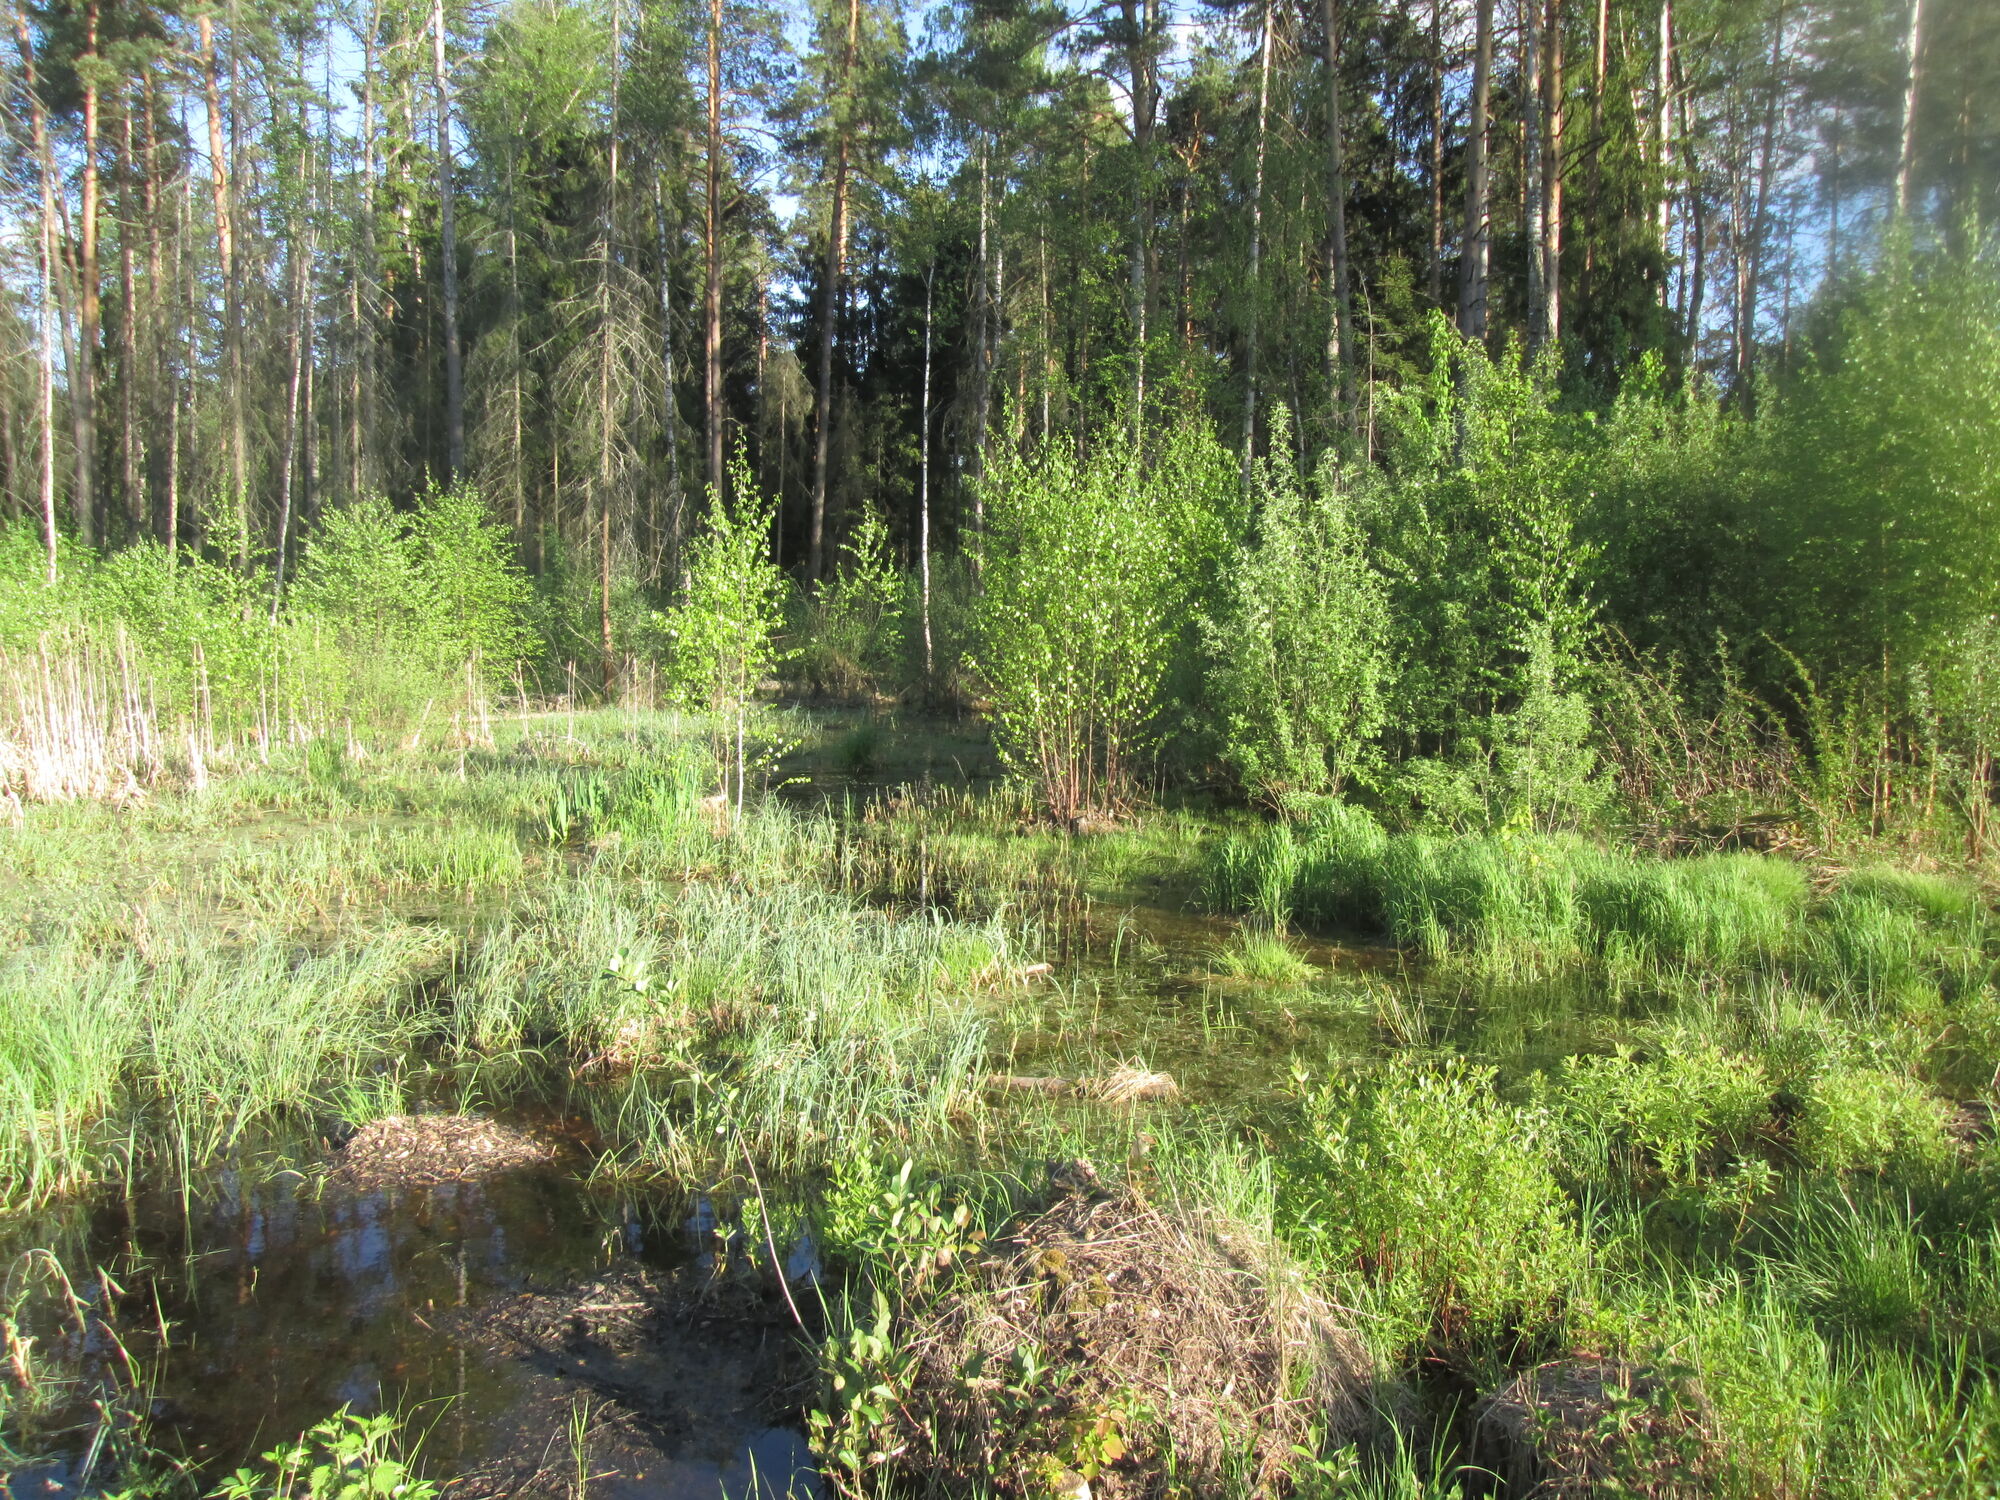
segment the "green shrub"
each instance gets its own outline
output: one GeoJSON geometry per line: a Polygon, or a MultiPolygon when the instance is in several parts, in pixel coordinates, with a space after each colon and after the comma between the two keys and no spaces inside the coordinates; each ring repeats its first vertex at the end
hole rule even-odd
{"type": "Polygon", "coordinates": [[[810,690],[848,696],[893,689],[903,664],[907,601],[906,581],[894,566],[887,528],[878,512],[869,506],[843,544],[835,574],[811,592],[800,593],[791,612],[793,644],[791,660],[794,677],[810,690]]]}
{"type": "Polygon", "coordinates": [[[1743,1151],[1771,1111],[1771,1086],[1756,1060],[1724,1051],[1712,1042],[1681,1034],[1668,1034],[1646,1055],[1622,1047],[1611,1056],[1573,1057],[1566,1062],[1553,1092],[1573,1139],[1588,1146],[1588,1154],[1571,1158],[1574,1166],[1594,1168],[1596,1175],[1658,1176],[1672,1184],[1689,1185],[1714,1176],[1735,1155],[1743,1151]]]}
{"type": "Polygon", "coordinates": [[[747,720],[759,685],[783,658],[777,642],[787,582],[783,573],[769,560],[768,543],[777,502],[758,492],[740,450],[731,465],[731,497],[712,493],[701,530],[690,545],[685,598],[660,617],[669,648],[667,679],[675,698],[684,705],[707,709],[717,716],[717,762],[733,766],[739,810],[748,773],[747,720]]]}
{"type": "Polygon", "coordinates": [[[1430,1341],[1460,1350],[1483,1340],[1540,1336],[1559,1316],[1582,1278],[1586,1248],[1552,1169],[1552,1123],[1539,1111],[1506,1105],[1494,1093],[1494,1072],[1456,1059],[1437,1064],[1399,1057],[1371,1076],[1301,1088],[1300,1144],[1280,1163],[1280,1223],[1330,1271],[1347,1295],[1374,1308],[1389,1346],[1402,1351],[1430,1341]]]}
{"type": "Polygon", "coordinates": [[[1794,1126],[1794,1147],[1804,1164],[1832,1172],[1880,1171],[1893,1167],[1923,1170],[1941,1167],[1953,1154],[1949,1106],[1913,1078],[1880,1070],[1835,1065],[1812,1078],[1794,1126]]]}
{"type": "Polygon", "coordinates": [[[1223,755],[1246,790],[1274,807],[1290,796],[1338,791],[1380,727],[1381,685],[1387,669],[1383,587],[1368,562],[1336,470],[1329,463],[1304,484],[1292,463],[1282,411],[1269,457],[1257,464],[1252,494],[1252,536],[1225,563],[1218,611],[1203,622],[1209,703],[1222,722],[1223,755]]]}
{"type": "Polygon", "coordinates": [[[1232,462],[1207,431],[1192,427],[1147,460],[1112,441],[1097,445],[1085,459],[1066,443],[1051,440],[1028,458],[1000,457],[984,480],[989,522],[973,664],[990,697],[999,747],[1009,769],[1035,783],[1049,811],[1062,818],[1105,809],[1131,796],[1159,744],[1173,684],[1193,658],[1191,619],[1220,550],[1236,489],[1232,462]]]}

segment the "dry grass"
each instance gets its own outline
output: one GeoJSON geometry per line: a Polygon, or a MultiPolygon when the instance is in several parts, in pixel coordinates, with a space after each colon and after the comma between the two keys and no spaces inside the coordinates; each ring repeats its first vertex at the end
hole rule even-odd
{"type": "Polygon", "coordinates": [[[343,1145],[330,1181],[364,1192],[394,1186],[433,1186],[448,1182],[475,1181],[555,1160],[561,1149],[555,1142],[480,1116],[441,1115],[387,1116],[363,1127],[343,1145]]]}
{"type": "Polygon", "coordinates": [[[0,653],[0,794],[11,800],[41,803],[88,796],[130,801],[163,774],[165,758],[151,684],[135,666],[122,629],[113,650],[66,638],[43,638],[33,651],[0,653]]]}
{"type": "Polygon", "coordinates": [[[1372,1368],[1364,1347],[1264,1242],[1213,1218],[1161,1209],[1125,1191],[1105,1190],[1085,1164],[1064,1170],[1055,1202],[988,1248],[966,1277],[934,1299],[908,1330],[916,1368],[906,1409],[915,1421],[900,1463],[929,1490],[962,1494],[983,1483],[1032,1494],[1081,1469],[1098,1496],[1220,1492],[1232,1483],[1259,1493],[1280,1482],[1300,1444],[1357,1434],[1365,1424],[1372,1368]]]}
{"type": "Polygon", "coordinates": [[[1625,1362],[1595,1358],[1574,1358],[1550,1362],[1526,1371],[1480,1403],[1475,1415],[1477,1455],[1505,1482],[1508,1494],[1533,1500],[1588,1500],[1609,1495],[1669,1500],[1706,1494],[1703,1430],[1707,1406],[1686,1386],[1625,1362]]]}

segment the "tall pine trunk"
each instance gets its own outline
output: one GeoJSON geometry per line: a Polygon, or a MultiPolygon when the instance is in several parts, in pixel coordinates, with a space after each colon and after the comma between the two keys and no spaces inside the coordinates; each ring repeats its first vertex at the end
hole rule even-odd
{"type": "Polygon", "coordinates": [[[230,160],[224,145],[219,63],[211,15],[204,11],[198,18],[219,269],[224,289],[224,363],[229,420],[227,444],[236,528],[236,552],[239,567],[248,569],[250,533],[241,304],[233,222],[230,160]]]}
{"type": "Polygon", "coordinates": [[[1261,29],[1257,125],[1252,200],[1247,294],[1249,302],[1245,365],[1246,393],[1240,466],[1242,482],[1248,486],[1254,454],[1258,400],[1258,366],[1262,291],[1261,266],[1264,192],[1272,31],[1271,0],[1264,0],[1261,29]]]}
{"type": "Polygon", "coordinates": [[[808,574],[813,579],[821,578],[824,564],[824,540],[832,416],[832,370],[847,226],[850,142],[849,128],[853,102],[853,76],[858,36],[858,0],[849,0],[847,29],[839,83],[833,108],[836,149],[832,209],[822,285],[820,341],[816,391],[816,425],[808,574]]]}
{"type": "Polygon", "coordinates": [[[1347,190],[1341,80],[1341,10],[1339,0],[1322,0],[1327,88],[1327,163],[1328,231],[1326,258],[1332,301],[1332,315],[1328,348],[1329,382],[1333,391],[1338,421],[1345,423],[1352,406],[1352,346],[1350,272],[1345,205],[1347,190]]]}
{"type": "Polygon", "coordinates": [[[455,222],[450,88],[447,67],[446,21],[443,0],[432,0],[432,55],[435,98],[436,165],[440,210],[440,263],[443,297],[443,351],[446,380],[447,478],[454,481],[463,474],[465,441],[462,355],[459,336],[459,295],[455,222]]]}
{"type": "Polygon", "coordinates": [[[24,0],[16,0],[12,18],[22,65],[39,189],[37,249],[37,407],[39,431],[38,495],[46,554],[46,581],[52,588],[58,579],[58,536],[56,519],[54,377],[56,354],[55,306],[56,244],[56,170],[50,145],[46,111],[40,94],[34,48],[24,0]]]}
{"type": "Polygon", "coordinates": [[[708,485],[714,495],[720,497],[724,488],[722,386],[722,225],[720,201],[723,151],[721,87],[722,0],[710,0],[710,19],[708,31],[708,99],[705,219],[704,364],[704,403],[708,485]]]}
{"type": "Polygon", "coordinates": [[[1487,331],[1491,217],[1488,135],[1488,113],[1493,40],[1493,0],[1478,0],[1476,11],[1476,40],[1467,146],[1467,183],[1463,221],[1458,303],[1458,330],[1468,338],[1483,339],[1487,331]]]}
{"type": "Polygon", "coordinates": [[[85,52],[76,71],[82,90],[83,151],[80,165],[81,191],[78,272],[78,344],[71,374],[71,418],[75,436],[73,458],[75,479],[72,506],[79,537],[86,545],[98,540],[98,510],[95,478],[97,354],[101,316],[101,291],[99,277],[99,225],[100,177],[98,159],[100,100],[98,65],[100,11],[96,0],[89,0],[84,9],[85,52]]]}
{"type": "Polygon", "coordinates": [[[1917,147],[1917,123],[1921,75],[1920,68],[1922,44],[1923,0],[1911,0],[1906,42],[1907,69],[1902,114],[1899,157],[1895,188],[1896,214],[1900,217],[1907,216],[1917,147]]]}

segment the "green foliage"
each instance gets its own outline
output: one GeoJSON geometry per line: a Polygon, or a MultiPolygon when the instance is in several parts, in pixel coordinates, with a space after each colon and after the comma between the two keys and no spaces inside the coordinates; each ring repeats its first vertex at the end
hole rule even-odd
{"type": "Polygon", "coordinates": [[[1448,1349],[1515,1335],[1533,1340],[1549,1330],[1580,1285],[1586,1248],[1553,1171],[1554,1124],[1543,1112],[1504,1104],[1495,1096],[1493,1072],[1457,1059],[1436,1063],[1400,1057],[1365,1077],[1313,1084],[1300,1077],[1298,1146],[1280,1163],[1280,1224],[1383,1323],[1383,1343],[1403,1351],[1433,1342],[1448,1349]]]}
{"type": "Polygon", "coordinates": [[[1251,499],[1253,534],[1226,563],[1216,615],[1203,621],[1209,702],[1222,723],[1223,755],[1243,785],[1262,801],[1278,807],[1289,797],[1337,792],[1369,745],[1381,723],[1381,695],[1385,671],[1384,590],[1368,562],[1336,470],[1327,463],[1309,483],[1302,482],[1289,455],[1285,420],[1274,422],[1273,455],[1257,464],[1251,499]]]}
{"type": "Polygon", "coordinates": [[[1148,463],[1111,442],[1097,444],[1086,459],[1067,443],[1051,441],[1026,458],[1000,457],[984,481],[990,525],[973,663],[990,696],[1000,747],[1011,770],[1034,781],[1049,811],[1063,818],[1105,809],[1131,796],[1160,740],[1176,675],[1193,663],[1190,621],[1218,555],[1236,489],[1229,458],[1205,429],[1179,433],[1148,463]]]}
{"type": "Polygon", "coordinates": [[[438,1486],[415,1476],[403,1455],[401,1426],[393,1415],[357,1416],[344,1408],[291,1442],[262,1455],[266,1470],[239,1468],[213,1491],[214,1500],[434,1500],[438,1486]]]}
{"type": "Polygon", "coordinates": [[[1491,746],[1491,716],[1513,709],[1533,693],[1564,694],[1574,691],[1596,611],[1583,586],[1593,547],[1579,531],[1581,499],[1574,425],[1556,409],[1552,356],[1535,363],[1513,354],[1496,361],[1436,319],[1428,380],[1395,393],[1383,417],[1391,435],[1386,479],[1367,492],[1360,513],[1375,562],[1388,581],[1396,678],[1386,706],[1395,742],[1408,752],[1443,753],[1448,761],[1491,746]]]}
{"type": "Polygon", "coordinates": [[[811,689],[848,696],[893,687],[904,662],[906,615],[909,605],[907,581],[894,564],[887,527],[878,511],[867,507],[841,547],[841,560],[833,576],[799,601],[793,671],[811,689]]]}
{"type": "Polygon", "coordinates": [[[299,701],[343,704],[358,717],[410,718],[435,701],[462,697],[469,669],[487,683],[505,681],[534,649],[527,622],[531,592],[506,535],[474,490],[462,486],[429,491],[408,516],[375,497],[329,513],[309,541],[287,596],[284,616],[286,660],[294,665],[299,701]]]}
{"type": "Polygon", "coordinates": [[[1834,1065],[1812,1077],[1794,1128],[1794,1146],[1804,1163],[1831,1172],[1878,1172],[1894,1167],[1919,1171],[1941,1167],[1949,1158],[1954,1147],[1947,1128],[1951,1111],[1944,1101],[1907,1076],[1876,1069],[1834,1065]]]}
{"type": "Polygon", "coordinates": [[[1717,1176],[1750,1142],[1771,1111],[1771,1088],[1759,1064],[1696,1036],[1669,1032],[1642,1054],[1626,1046],[1607,1056],[1571,1058],[1564,1066],[1553,1094],[1570,1130],[1593,1148],[1587,1156],[1611,1168],[1598,1174],[1603,1181],[1618,1172],[1642,1179],[1652,1175],[1684,1187],[1717,1176]]]}
{"type": "Polygon", "coordinates": [[[740,452],[731,465],[731,497],[712,494],[701,530],[689,548],[687,588],[684,599],[663,614],[662,626],[669,645],[668,678],[679,701],[733,720],[742,717],[762,682],[783,656],[778,644],[786,582],[768,552],[775,502],[758,492],[740,452]]]}
{"type": "Polygon", "coordinates": [[[1770,634],[1797,647],[1818,675],[1902,672],[1924,665],[1944,668],[2000,604],[2000,319],[2000,271],[1990,258],[1922,254],[1893,237],[1879,265],[1832,297],[1806,368],[1774,391],[1752,519],[1767,559],[1758,602],[1770,634]]]}

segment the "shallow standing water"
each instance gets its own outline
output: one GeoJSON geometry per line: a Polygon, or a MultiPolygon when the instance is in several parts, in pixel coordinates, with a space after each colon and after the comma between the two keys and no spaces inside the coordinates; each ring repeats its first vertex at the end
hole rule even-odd
{"type": "MultiPolygon", "coordinates": [[[[627,1500],[730,1500],[819,1494],[803,1432],[782,1423],[782,1388],[797,1375],[800,1342],[789,1318],[716,1264],[727,1248],[685,1204],[643,1205],[581,1186],[570,1163],[515,1171],[484,1181],[359,1192],[285,1173],[261,1180],[224,1172],[184,1219],[179,1198],[110,1205],[95,1214],[88,1238],[95,1262],[119,1267],[126,1292],[117,1319],[129,1342],[158,1347],[157,1320],[168,1330],[153,1386],[150,1439],[155,1447],[226,1472],[346,1406],[359,1413],[394,1409],[422,1439],[423,1467],[455,1493],[572,1493],[578,1473],[588,1473],[592,1493],[627,1500]]],[[[15,1474],[13,1493],[71,1493],[89,1486],[80,1445],[64,1467],[15,1474]]]]}

